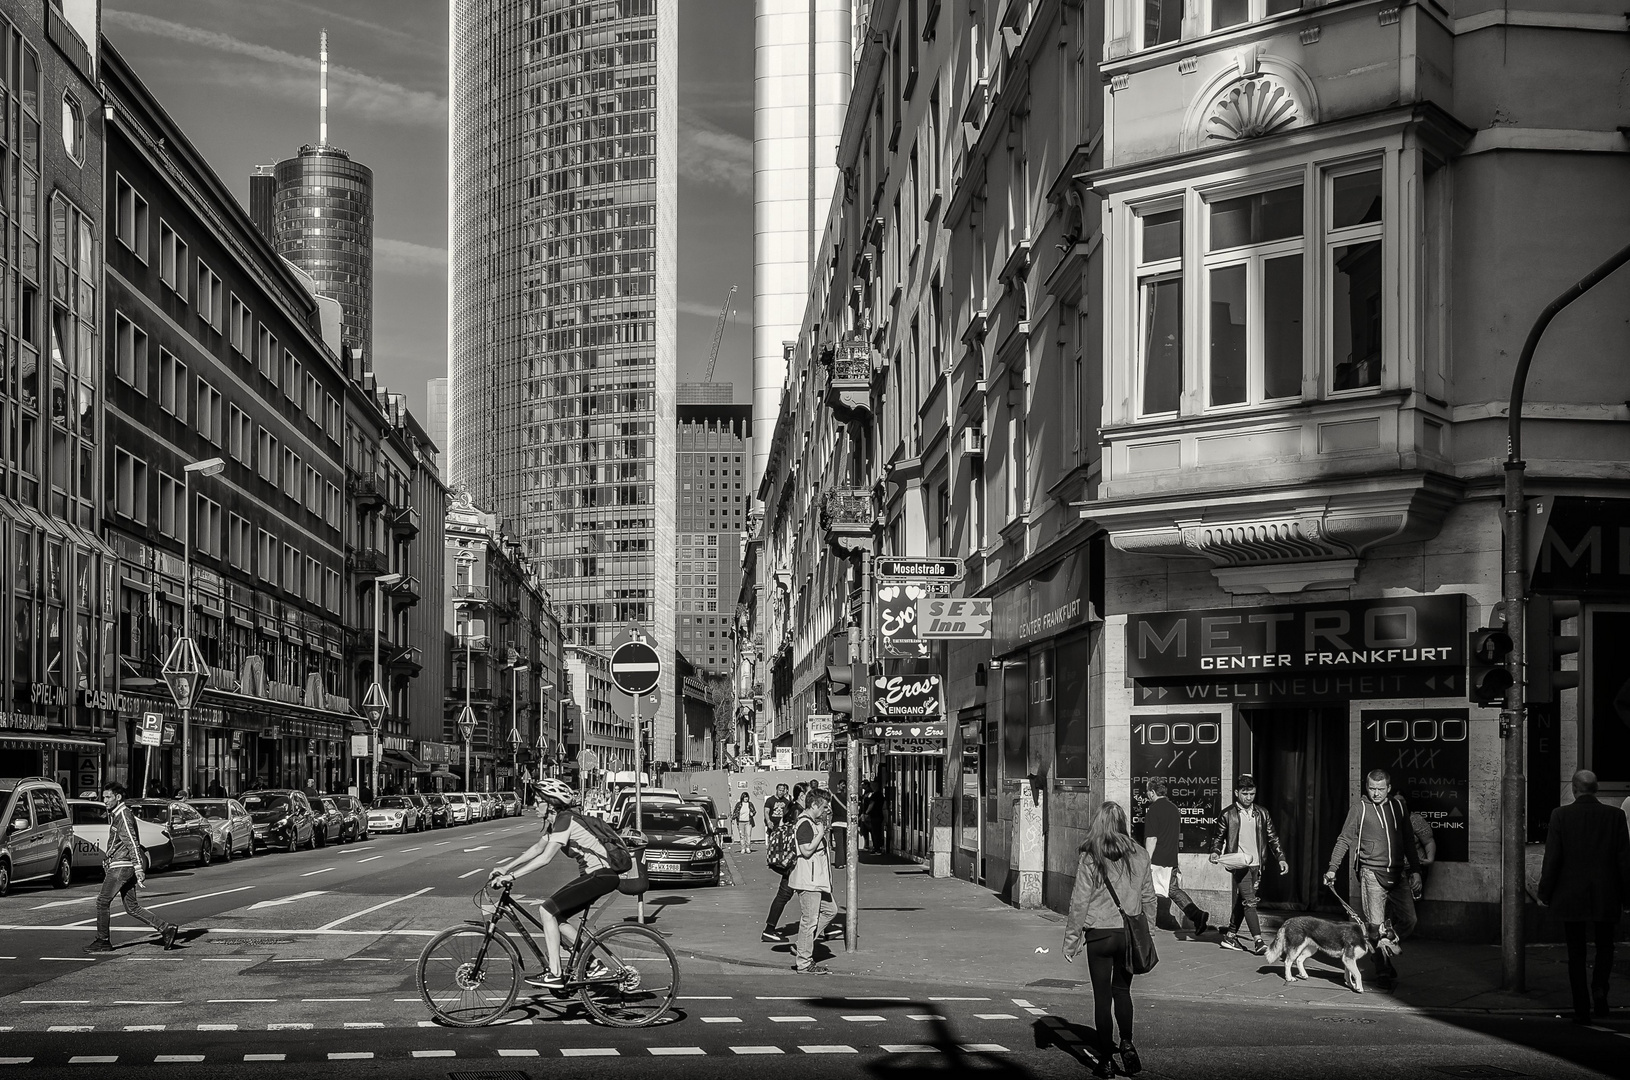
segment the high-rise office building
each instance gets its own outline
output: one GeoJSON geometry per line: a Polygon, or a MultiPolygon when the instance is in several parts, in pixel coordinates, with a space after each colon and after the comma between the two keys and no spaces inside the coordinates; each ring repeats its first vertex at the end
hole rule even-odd
{"type": "Polygon", "coordinates": [[[732,631],[741,575],[742,538],[753,493],[749,485],[752,405],[732,403],[733,385],[728,383],[687,383],[678,385],[677,432],[678,500],[676,509],[677,593],[676,648],[700,673],[727,677],[732,671],[734,653],[732,631]]]}
{"type": "MultiPolygon", "coordinates": [[[[450,256],[450,476],[518,536],[550,587],[567,643],[603,647],[627,623],[648,626],[663,649],[673,646],[677,78],[677,0],[455,0],[451,7],[450,256]]],[[[673,761],[673,693],[669,693],[654,724],[653,756],[673,761]]]]}
{"type": "Polygon", "coordinates": [[[339,301],[342,311],[341,339],[345,349],[362,362],[348,373],[354,376],[373,367],[371,336],[373,308],[373,175],[371,169],[328,141],[327,104],[327,37],[324,31],[320,45],[319,138],[317,144],[302,146],[297,156],[279,161],[273,166],[257,166],[250,178],[250,212],[257,225],[264,229],[277,251],[315,279],[318,294],[339,301]]]}
{"type": "Polygon", "coordinates": [[[437,460],[442,471],[446,476],[450,459],[448,433],[448,378],[443,377],[427,380],[426,408],[428,433],[438,448],[437,460]]]}

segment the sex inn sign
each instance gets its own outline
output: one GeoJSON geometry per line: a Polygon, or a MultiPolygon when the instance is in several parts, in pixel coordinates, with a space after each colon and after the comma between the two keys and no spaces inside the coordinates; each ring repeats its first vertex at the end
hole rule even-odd
{"type": "Polygon", "coordinates": [[[1464,668],[1466,596],[1451,594],[1315,604],[1131,614],[1127,624],[1127,674],[1134,679],[1186,678],[1253,673],[1335,673],[1398,668],[1464,668]]]}
{"type": "Polygon", "coordinates": [[[904,676],[900,675],[876,677],[873,681],[873,700],[871,714],[878,717],[937,717],[942,715],[940,700],[941,678],[936,674],[904,676]]]}

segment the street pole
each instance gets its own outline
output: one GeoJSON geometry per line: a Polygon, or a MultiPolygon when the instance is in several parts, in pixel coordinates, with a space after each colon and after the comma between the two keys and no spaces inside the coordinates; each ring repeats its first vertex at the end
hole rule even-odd
{"type": "MultiPolygon", "coordinates": [[[[375,685],[379,685],[380,622],[382,617],[381,578],[375,576],[373,592],[374,605],[373,644],[370,677],[375,685]]],[[[371,780],[370,790],[376,801],[379,793],[378,786],[380,738],[380,725],[371,724],[372,730],[371,754],[370,758],[371,780]]]]}
{"type": "Polygon", "coordinates": [[[1508,411],[1508,455],[1505,463],[1503,589],[1507,633],[1513,644],[1512,685],[1507,689],[1500,724],[1503,740],[1501,832],[1503,862],[1501,923],[1503,989],[1514,991],[1525,990],[1526,807],[1525,760],[1525,698],[1526,650],[1524,606],[1526,553],[1524,484],[1526,463],[1522,458],[1521,423],[1526,380],[1540,339],[1557,313],[1630,261],[1630,248],[1628,244],[1554,299],[1537,317],[1527,336],[1513,374],[1508,411]]]}
{"type": "MultiPolygon", "coordinates": [[[[466,656],[465,715],[470,715],[471,707],[471,689],[473,677],[472,640],[470,633],[473,623],[467,619],[465,624],[466,656]]],[[[470,791],[471,745],[473,738],[473,725],[464,734],[464,792],[470,791]]]]}
{"type": "MultiPolygon", "coordinates": [[[[845,943],[847,952],[857,952],[859,941],[859,868],[857,836],[860,810],[859,789],[861,781],[860,758],[861,745],[860,734],[864,730],[865,716],[854,716],[847,741],[846,756],[846,811],[848,823],[844,838],[847,849],[845,943]]],[[[871,623],[872,617],[872,553],[863,549],[861,556],[862,609],[855,679],[862,682],[866,692],[863,700],[870,702],[871,623]]]]}
{"type": "MultiPolygon", "coordinates": [[[[635,831],[643,837],[641,797],[642,737],[641,704],[640,695],[631,695],[633,699],[634,768],[633,777],[634,785],[635,831]]],[[[643,897],[643,893],[637,896],[637,915],[639,923],[643,925],[646,921],[643,897]]]]}
{"type": "MultiPolygon", "coordinates": [[[[183,556],[183,605],[182,638],[190,641],[190,589],[191,585],[190,564],[190,479],[192,472],[191,467],[183,467],[183,499],[181,537],[183,556]]],[[[185,793],[190,794],[190,700],[180,703],[182,726],[182,754],[181,787],[185,793]]]]}

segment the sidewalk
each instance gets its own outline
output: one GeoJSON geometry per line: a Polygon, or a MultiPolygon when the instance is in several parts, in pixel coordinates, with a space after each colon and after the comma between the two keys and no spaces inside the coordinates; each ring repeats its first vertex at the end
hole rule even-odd
{"type": "MultiPolygon", "coordinates": [[[[987,889],[956,878],[934,879],[917,863],[865,854],[860,869],[860,951],[848,955],[841,939],[817,947],[817,960],[834,973],[926,983],[1090,993],[1085,967],[1062,958],[1063,917],[1052,911],[1027,912],[1010,908],[987,889]]],[[[1500,992],[1501,959],[1498,947],[1411,940],[1397,963],[1401,975],[1397,991],[1356,994],[1343,987],[1339,967],[1320,960],[1308,962],[1311,979],[1286,985],[1280,968],[1261,958],[1219,948],[1214,932],[1199,942],[1157,930],[1160,966],[1138,980],[1138,994],[1172,999],[1212,1000],[1354,1009],[1412,1009],[1559,1014],[1569,1011],[1565,956],[1560,946],[1529,947],[1526,993],[1500,992]]],[[[715,962],[721,970],[790,971],[791,949],[759,941],[764,915],[777,884],[758,844],[751,855],[726,853],[733,884],[706,891],[653,888],[648,906],[682,958],[715,962]]],[[[783,930],[795,927],[799,912],[795,900],[780,919],[783,930]]],[[[1630,970],[1630,949],[1620,950],[1619,974],[1630,970]]],[[[843,881],[838,880],[834,899],[843,906],[843,881]]],[[[1265,914],[1265,930],[1278,924],[1265,914]]]]}

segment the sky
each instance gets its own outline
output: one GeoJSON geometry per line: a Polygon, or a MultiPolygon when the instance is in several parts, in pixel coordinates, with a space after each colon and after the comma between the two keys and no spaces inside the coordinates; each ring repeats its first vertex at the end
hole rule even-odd
{"type": "MultiPolygon", "coordinates": [[[[302,144],[318,141],[318,44],[320,30],[328,30],[330,61],[329,141],[372,169],[375,177],[374,366],[382,384],[407,395],[414,411],[423,415],[426,380],[446,375],[448,0],[104,0],[102,30],[244,205],[251,167],[293,156],[302,144]]],[[[714,379],[733,382],[736,402],[751,401],[753,7],[751,0],[680,0],[678,315],[679,381],[701,380],[727,289],[738,284],[714,379]]]]}

